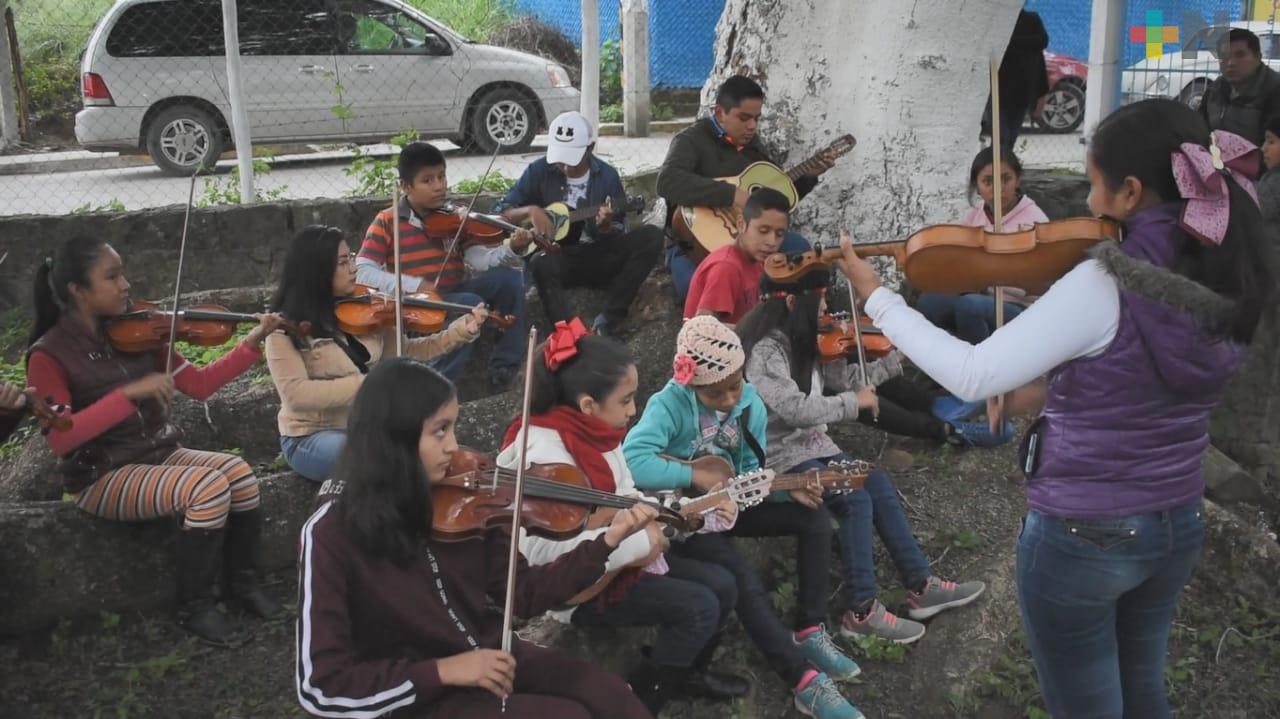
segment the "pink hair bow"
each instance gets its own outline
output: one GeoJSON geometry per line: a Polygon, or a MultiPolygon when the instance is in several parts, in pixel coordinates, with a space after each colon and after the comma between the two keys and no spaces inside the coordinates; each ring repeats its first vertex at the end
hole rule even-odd
{"type": "Polygon", "coordinates": [[[1180,226],[1198,240],[1207,244],[1220,245],[1224,239],[1229,222],[1230,198],[1225,176],[1229,174],[1250,196],[1256,204],[1258,200],[1254,183],[1259,171],[1260,151],[1256,146],[1241,136],[1226,131],[1212,131],[1211,145],[1207,148],[1194,143],[1183,143],[1178,151],[1172,153],[1172,170],[1181,197],[1186,200],[1179,222],[1180,226]]]}

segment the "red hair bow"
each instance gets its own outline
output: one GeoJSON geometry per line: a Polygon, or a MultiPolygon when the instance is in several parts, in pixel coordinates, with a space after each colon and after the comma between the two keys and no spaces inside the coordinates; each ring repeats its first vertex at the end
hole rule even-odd
{"type": "Polygon", "coordinates": [[[550,371],[555,372],[567,361],[578,354],[577,344],[579,339],[591,333],[577,316],[567,322],[563,321],[556,322],[554,329],[544,345],[544,358],[546,366],[550,371]]]}

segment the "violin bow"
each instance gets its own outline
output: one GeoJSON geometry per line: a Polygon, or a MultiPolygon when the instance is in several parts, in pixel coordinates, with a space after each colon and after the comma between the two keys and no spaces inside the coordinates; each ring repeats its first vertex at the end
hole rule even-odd
{"type": "MultiPolygon", "coordinates": [[[[537,327],[530,329],[525,367],[524,386],[521,415],[521,431],[518,438],[519,444],[513,503],[513,516],[508,561],[507,587],[503,615],[503,626],[501,638],[501,650],[509,654],[512,647],[514,600],[519,551],[519,536],[525,479],[528,442],[532,376],[534,359],[537,352],[537,327]]],[[[507,699],[503,698],[501,710],[505,713],[507,699]]]]}
{"type": "Polygon", "coordinates": [[[392,223],[393,261],[395,280],[395,290],[394,294],[395,308],[395,327],[396,331],[395,346],[395,352],[397,357],[403,356],[404,331],[403,326],[403,278],[401,272],[402,263],[400,221],[398,208],[400,203],[400,187],[398,182],[393,182],[392,207],[392,223]]]}
{"type": "Polygon", "coordinates": [[[433,284],[437,285],[446,267],[448,260],[456,248],[466,224],[479,196],[483,191],[484,185],[496,162],[497,157],[501,149],[506,143],[501,140],[496,140],[494,150],[489,162],[488,166],[477,183],[476,189],[469,201],[464,215],[454,236],[446,249],[446,253],[433,284]]]}
{"type": "Polygon", "coordinates": [[[180,248],[174,294],[165,364],[165,374],[170,375],[172,371],[173,358],[175,351],[173,345],[177,336],[177,327],[179,315],[179,306],[185,253],[194,198],[194,191],[196,179],[203,167],[198,167],[190,178],[189,195],[185,211],[180,243],[180,248]]]}
{"type": "MultiPolygon", "coordinates": [[[[1000,118],[999,59],[994,52],[990,61],[991,116],[993,159],[993,208],[993,231],[1001,234],[1004,230],[1004,213],[1003,202],[1002,131],[1000,118]]],[[[1005,320],[1004,305],[1004,288],[996,285],[994,292],[996,331],[1003,326],[1005,320]]],[[[995,417],[988,417],[993,432],[997,432],[1003,420],[1004,398],[1003,394],[996,397],[995,408],[995,417]]]]}
{"type": "MultiPolygon", "coordinates": [[[[856,291],[850,278],[846,278],[850,301],[851,322],[854,328],[855,340],[859,368],[863,387],[869,386],[869,376],[866,365],[866,355],[860,326],[856,291]]],[[[874,421],[878,422],[878,415],[874,415],[874,421]]]]}

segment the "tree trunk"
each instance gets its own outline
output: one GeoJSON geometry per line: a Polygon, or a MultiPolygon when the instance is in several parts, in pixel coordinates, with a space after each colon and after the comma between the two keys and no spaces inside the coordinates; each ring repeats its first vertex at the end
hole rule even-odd
{"type": "Polygon", "coordinates": [[[902,240],[925,225],[957,220],[967,203],[967,169],[978,148],[979,123],[989,92],[989,64],[992,54],[1002,55],[1022,3],[1018,0],[947,3],[893,0],[728,0],[717,28],[717,57],[703,91],[703,107],[712,106],[716,87],[729,75],[740,73],[757,79],[767,92],[761,135],[778,162],[794,166],[844,132],[858,138],[857,148],[823,176],[819,189],[799,204],[793,221],[812,240],[835,240],[842,225],[864,241],[902,240]]]}

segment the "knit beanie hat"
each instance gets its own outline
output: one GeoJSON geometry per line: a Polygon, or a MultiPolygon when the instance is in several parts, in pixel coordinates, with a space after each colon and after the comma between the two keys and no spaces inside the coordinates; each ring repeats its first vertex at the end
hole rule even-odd
{"type": "Polygon", "coordinates": [[[762,274],[759,286],[761,303],[770,299],[783,297],[787,295],[824,293],[831,284],[831,272],[829,267],[819,266],[790,281],[782,281],[773,279],[767,274],[762,274]]]}
{"type": "Polygon", "coordinates": [[[706,386],[720,382],[741,369],[745,363],[745,355],[740,339],[735,332],[713,316],[701,315],[686,320],[677,337],[677,350],[673,365],[674,380],[680,385],[706,386]]]}

